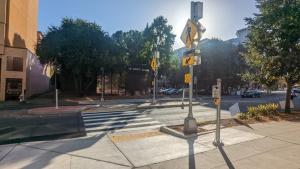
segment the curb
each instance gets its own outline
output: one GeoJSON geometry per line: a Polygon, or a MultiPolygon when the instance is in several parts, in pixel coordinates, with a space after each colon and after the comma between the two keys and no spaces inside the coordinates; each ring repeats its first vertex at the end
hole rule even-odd
{"type": "MultiPolygon", "coordinates": [[[[148,106],[140,107],[136,107],[136,109],[144,109],[159,108],[167,108],[178,107],[182,107],[181,103],[180,105],[172,105],[158,106],[153,105],[155,106],[148,106]]],[[[196,103],[192,104],[192,106],[196,106],[201,104],[199,103],[196,103]]],[[[185,104],[184,107],[187,107],[188,105],[189,104],[185,104]]]]}
{"type": "Polygon", "coordinates": [[[183,139],[187,139],[200,136],[203,135],[204,135],[215,132],[215,130],[208,131],[200,133],[195,134],[185,135],[184,134],[172,129],[167,126],[162,126],[161,128],[160,126],[160,131],[164,133],[169,134],[173,136],[178,137],[183,139]]]}

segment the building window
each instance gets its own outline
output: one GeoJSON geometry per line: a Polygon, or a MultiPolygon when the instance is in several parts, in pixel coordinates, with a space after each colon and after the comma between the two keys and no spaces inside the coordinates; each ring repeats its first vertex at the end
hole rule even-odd
{"type": "Polygon", "coordinates": [[[17,57],[8,56],[7,59],[7,71],[23,71],[23,58],[17,57]]]}

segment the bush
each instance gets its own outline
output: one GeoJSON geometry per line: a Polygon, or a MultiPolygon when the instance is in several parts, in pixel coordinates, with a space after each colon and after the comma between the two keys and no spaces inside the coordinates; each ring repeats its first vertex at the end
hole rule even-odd
{"type": "Polygon", "coordinates": [[[278,109],[279,105],[274,103],[269,103],[271,104],[261,104],[257,106],[250,106],[248,107],[248,111],[244,113],[240,113],[238,117],[239,118],[245,120],[250,118],[258,120],[261,119],[262,116],[272,116],[277,114],[278,113],[278,109]]]}
{"type": "Polygon", "coordinates": [[[247,113],[246,113],[240,112],[242,113],[238,113],[238,119],[246,120],[250,118],[249,117],[247,113]]]}

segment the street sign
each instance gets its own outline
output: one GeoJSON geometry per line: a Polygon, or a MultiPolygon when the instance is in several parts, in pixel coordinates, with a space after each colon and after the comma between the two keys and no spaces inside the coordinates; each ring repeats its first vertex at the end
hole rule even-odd
{"type": "Polygon", "coordinates": [[[156,71],[157,67],[157,63],[156,58],[153,58],[151,62],[151,67],[153,71],[156,71]]]}
{"type": "Polygon", "coordinates": [[[191,80],[191,76],[188,72],[188,74],[185,74],[185,80],[184,78],[185,83],[189,84],[190,82],[191,84],[192,78],[191,80]]]}
{"type": "Polygon", "coordinates": [[[181,37],[182,42],[184,43],[187,48],[191,48],[193,42],[197,35],[198,31],[197,24],[190,19],[187,22],[182,34],[181,37]]]}
{"type": "Polygon", "coordinates": [[[217,99],[221,97],[221,93],[219,87],[217,85],[213,85],[212,90],[212,98],[217,99]]]}
{"type": "Polygon", "coordinates": [[[191,18],[196,21],[197,21],[203,17],[203,2],[193,2],[192,0],[191,5],[191,18]]]}
{"type": "Polygon", "coordinates": [[[219,98],[215,98],[214,101],[214,105],[218,106],[219,104],[220,106],[220,99],[219,98]]]}
{"type": "Polygon", "coordinates": [[[182,61],[182,65],[185,66],[194,65],[194,57],[192,56],[188,56],[190,57],[183,57],[182,61]]]}
{"type": "Polygon", "coordinates": [[[236,103],[230,107],[229,106],[229,110],[231,114],[231,116],[235,116],[237,114],[241,112],[239,106],[239,105],[240,104],[236,103]]]}

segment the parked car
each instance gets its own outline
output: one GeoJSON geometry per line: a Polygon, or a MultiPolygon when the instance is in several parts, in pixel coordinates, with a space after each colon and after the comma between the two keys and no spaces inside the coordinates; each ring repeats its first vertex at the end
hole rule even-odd
{"type": "Polygon", "coordinates": [[[293,90],[292,89],[291,95],[291,99],[295,98],[296,96],[297,98],[296,92],[293,90]]]}
{"type": "Polygon", "coordinates": [[[241,96],[243,98],[254,98],[261,97],[261,92],[260,92],[256,90],[247,90],[249,91],[245,91],[241,96]]]}
{"type": "Polygon", "coordinates": [[[169,89],[170,91],[170,88],[163,88],[159,90],[160,95],[161,94],[165,94],[165,91],[166,93],[169,89]]]}
{"type": "Polygon", "coordinates": [[[179,89],[176,91],[176,94],[182,94],[183,90],[183,88],[179,89]]]}
{"type": "Polygon", "coordinates": [[[172,89],[174,88],[171,89],[167,91],[166,92],[167,95],[171,95],[176,94],[177,90],[178,89],[172,89]]]}
{"type": "Polygon", "coordinates": [[[291,90],[293,91],[291,92],[294,92],[296,94],[300,94],[300,88],[295,88],[291,90]]]}

